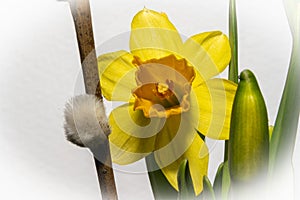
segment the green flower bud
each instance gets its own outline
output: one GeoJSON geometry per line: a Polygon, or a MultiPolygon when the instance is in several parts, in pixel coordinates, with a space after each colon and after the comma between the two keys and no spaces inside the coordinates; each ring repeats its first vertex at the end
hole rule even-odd
{"type": "Polygon", "coordinates": [[[244,70],[240,76],[240,81],[237,90],[233,105],[230,130],[229,149],[229,166],[232,183],[236,185],[245,185],[258,179],[261,180],[266,178],[268,168],[269,142],[268,119],[266,106],[261,92],[254,74],[248,70],[244,70]]]}

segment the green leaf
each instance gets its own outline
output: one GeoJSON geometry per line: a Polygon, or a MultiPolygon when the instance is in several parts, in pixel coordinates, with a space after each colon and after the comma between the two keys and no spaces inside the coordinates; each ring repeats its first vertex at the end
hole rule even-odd
{"type": "Polygon", "coordinates": [[[188,161],[187,160],[183,160],[181,163],[179,168],[177,177],[178,181],[178,185],[179,189],[178,198],[180,200],[186,200],[193,199],[195,198],[193,185],[192,180],[189,169],[188,161]]]}
{"type": "Polygon", "coordinates": [[[152,153],[145,158],[148,171],[148,175],[150,180],[150,183],[152,188],[153,194],[156,200],[175,199],[177,198],[178,194],[178,193],[169,183],[162,172],[159,168],[155,161],[154,156],[152,153]]]}
{"type": "Polygon", "coordinates": [[[202,192],[197,199],[204,200],[214,200],[216,199],[215,196],[214,190],[212,185],[208,177],[206,176],[204,176],[203,179],[203,190],[202,192]]]}
{"type": "Polygon", "coordinates": [[[223,200],[227,200],[228,198],[229,191],[230,187],[230,178],[228,165],[228,161],[221,163],[217,171],[217,173],[214,182],[213,187],[215,194],[216,199],[218,200],[222,199],[223,200]]]}
{"type": "Polygon", "coordinates": [[[231,182],[230,180],[230,176],[228,164],[228,162],[227,160],[224,164],[222,178],[222,198],[223,200],[227,200],[228,198],[230,187],[231,182]]]}
{"type": "Polygon", "coordinates": [[[222,193],[222,182],[223,174],[224,162],[220,164],[217,171],[214,181],[213,186],[213,188],[215,192],[216,199],[221,199],[222,193]]]}
{"type": "Polygon", "coordinates": [[[300,0],[283,0],[285,8],[286,14],[288,18],[289,23],[292,35],[294,36],[292,37],[298,37],[300,36],[296,34],[299,34],[299,10],[300,0]]]}
{"type": "Polygon", "coordinates": [[[274,171],[276,171],[287,165],[291,165],[291,162],[295,144],[299,119],[300,103],[300,77],[299,79],[300,70],[300,14],[299,10],[300,6],[300,2],[296,0],[293,1],[289,0],[285,0],[286,12],[288,17],[292,35],[293,37],[293,45],[289,68],[287,77],[286,81],[277,116],[274,127],[270,145],[270,173],[273,174],[278,173],[274,171]]]}

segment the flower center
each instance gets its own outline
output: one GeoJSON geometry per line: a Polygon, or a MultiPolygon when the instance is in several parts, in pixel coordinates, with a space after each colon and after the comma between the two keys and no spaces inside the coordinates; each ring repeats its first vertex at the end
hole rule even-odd
{"type": "Polygon", "coordinates": [[[191,84],[195,76],[195,73],[193,67],[188,66],[186,61],[183,59],[178,59],[173,55],[171,55],[166,57],[142,62],[137,56],[133,63],[138,67],[136,74],[136,79],[138,86],[133,92],[133,96],[135,97],[135,103],[134,107],[136,111],[138,109],[143,110],[145,117],[168,117],[171,115],[179,114],[188,110],[190,106],[188,98],[190,91],[191,84]]]}

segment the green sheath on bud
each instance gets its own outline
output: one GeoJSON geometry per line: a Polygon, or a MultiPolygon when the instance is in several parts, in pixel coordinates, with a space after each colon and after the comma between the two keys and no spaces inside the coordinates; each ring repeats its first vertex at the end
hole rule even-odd
{"type": "Polygon", "coordinates": [[[254,74],[250,70],[245,70],[240,74],[240,79],[233,105],[230,130],[229,151],[229,166],[231,179],[233,183],[247,183],[252,181],[259,177],[264,178],[267,174],[268,165],[269,145],[268,122],[267,111],[263,97],[254,74]]]}

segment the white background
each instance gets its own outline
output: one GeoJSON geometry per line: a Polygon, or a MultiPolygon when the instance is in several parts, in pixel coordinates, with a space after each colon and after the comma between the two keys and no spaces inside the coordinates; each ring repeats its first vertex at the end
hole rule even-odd
{"type": "MultiPolygon", "coordinates": [[[[82,199],[93,200],[99,199],[99,190],[92,158],[88,150],[78,148],[65,140],[63,128],[63,111],[65,102],[74,95],[75,86],[80,70],[80,64],[72,18],[67,4],[53,0],[47,0],[5,1],[1,0],[0,13],[0,199],[10,200],[21,199],[67,199],[78,200],[82,199]]],[[[268,108],[270,124],[274,122],[287,71],[291,49],[291,37],[281,0],[252,0],[250,1],[238,1],[238,7],[240,69],[249,68],[257,75],[268,108]]],[[[150,9],[167,12],[169,18],[183,35],[189,36],[200,32],[219,29],[227,34],[228,0],[191,0],[187,1],[177,0],[109,0],[105,1],[91,0],[95,38],[97,46],[117,35],[130,31],[130,23],[133,16],[145,6],[150,9]]],[[[144,161],[127,167],[117,167],[115,174],[120,199],[153,199],[146,173],[129,173],[133,169],[144,170],[144,161]]],[[[212,181],[217,167],[222,158],[222,142],[209,141],[211,152],[209,175],[212,181]]],[[[300,145],[298,136],[294,157],[294,171],[296,187],[300,188],[300,145]]],[[[107,111],[111,110],[111,104],[107,104],[107,111]]],[[[227,77],[225,72],[222,76],[227,77]]]]}

